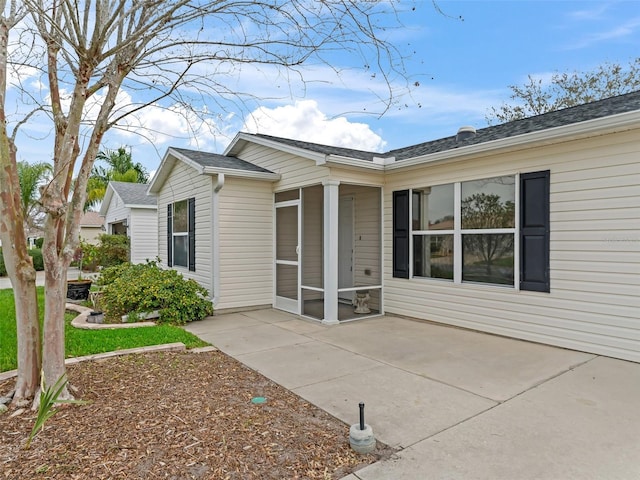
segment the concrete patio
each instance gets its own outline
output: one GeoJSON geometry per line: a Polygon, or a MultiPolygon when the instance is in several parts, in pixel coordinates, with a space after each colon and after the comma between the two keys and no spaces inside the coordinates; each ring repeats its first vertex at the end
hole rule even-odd
{"type": "Polygon", "coordinates": [[[366,402],[366,422],[372,426],[377,439],[399,450],[392,458],[361,469],[343,480],[424,479],[640,479],[640,364],[390,316],[327,327],[277,310],[259,310],[215,316],[189,325],[185,328],[348,424],[357,423],[359,402],[366,402]]]}

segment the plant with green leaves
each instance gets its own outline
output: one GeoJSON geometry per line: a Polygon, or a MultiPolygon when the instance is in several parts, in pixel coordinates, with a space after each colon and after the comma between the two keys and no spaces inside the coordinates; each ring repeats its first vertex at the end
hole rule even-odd
{"type": "Polygon", "coordinates": [[[41,377],[41,386],[38,409],[38,413],[34,425],[25,445],[25,449],[29,449],[32,441],[44,428],[46,421],[58,412],[54,407],[58,404],[85,404],[89,402],[79,400],[69,399],[61,399],[60,397],[64,390],[67,384],[66,374],[59,378],[53,386],[46,386],[43,374],[41,377]]]}
{"type": "Polygon", "coordinates": [[[103,287],[103,304],[107,319],[111,321],[119,321],[121,316],[127,315],[131,318],[138,318],[146,313],[158,310],[160,314],[160,322],[181,325],[194,320],[199,320],[213,313],[213,308],[208,296],[208,291],[191,279],[185,279],[181,274],[174,270],[162,270],[155,261],[142,264],[125,264],[106,269],[102,271],[100,282],[103,287]]]}
{"type": "Polygon", "coordinates": [[[554,72],[549,79],[528,75],[528,82],[522,85],[510,85],[511,93],[510,98],[512,103],[505,103],[499,107],[492,107],[485,117],[489,125],[512,121],[592,102],[640,90],[640,57],[632,60],[626,65],[615,63],[604,63],[592,70],[579,72],[554,72]]]}

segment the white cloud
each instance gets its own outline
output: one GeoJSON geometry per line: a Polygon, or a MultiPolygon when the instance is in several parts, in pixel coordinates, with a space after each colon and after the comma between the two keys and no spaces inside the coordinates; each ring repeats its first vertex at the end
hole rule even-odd
{"type": "Polygon", "coordinates": [[[137,112],[133,113],[120,121],[117,128],[117,133],[122,137],[129,140],[133,137],[144,139],[144,143],[152,144],[156,147],[172,142],[177,142],[190,148],[207,150],[216,149],[227,144],[233,136],[229,133],[227,123],[232,118],[213,120],[205,109],[198,113],[179,104],[175,104],[165,107],[154,103],[137,112]]]}
{"type": "Polygon", "coordinates": [[[301,140],[335,146],[371,151],[383,151],[387,143],[379,135],[372,131],[369,125],[362,123],[351,122],[344,116],[329,118],[320,110],[316,101],[312,100],[303,100],[291,105],[272,108],[260,107],[247,116],[243,129],[251,133],[259,133],[301,140]]]}

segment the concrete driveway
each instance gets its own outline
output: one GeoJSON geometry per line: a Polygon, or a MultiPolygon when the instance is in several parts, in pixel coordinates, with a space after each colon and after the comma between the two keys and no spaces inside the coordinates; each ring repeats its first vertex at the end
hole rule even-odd
{"type": "Polygon", "coordinates": [[[259,310],[217,316],[187,325],[186,329],[350,425],[358,422],[358,402],[365,402],[366,422],[371,425],[377,439],[399,450],[392,458],[361,469],[344,480],[441,479],[640,479],[640,364],[390,316],[326,327],[276,310],[259,310]]]}

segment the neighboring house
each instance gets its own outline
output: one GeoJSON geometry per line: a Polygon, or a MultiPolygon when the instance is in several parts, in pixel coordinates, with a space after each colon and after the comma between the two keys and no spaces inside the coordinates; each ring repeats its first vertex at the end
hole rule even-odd
{"type": "Polygon", "coordinates": [[[104,220],[98,212],[88,211],[83,213],[80,219],[80,239],[88,243],[94,244],[98,244],[99,235],[105,233],[104,224],[104,220]]]}
{"type": "Polygon", "coordinates": [[[222,155],[169,147],[148,190],[158,196],[159,255],[164,265],[177,269],[210,290],[217,311],[269,305],[330,324],[381,313],[397,314],[640,362],[640,92],[482,129],[461,128],[458,135],[380,154],[240,132],[222,155]]]}
{"type": "Polygon", "coordinates": [[[100,213],[104,218],[107,233],[114,234],[128,235],[130,239],[130,262],[135,263],[141,263],[147,260],[154,260],[158,254],[158,220],[156,199],[155,195],[147,195],[148,184],[120,182],[111,181],[108,185],[105,195],[101,205],[100,213]]]}

